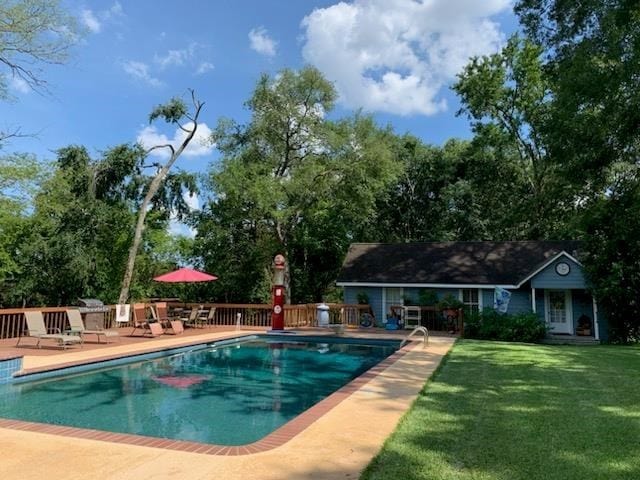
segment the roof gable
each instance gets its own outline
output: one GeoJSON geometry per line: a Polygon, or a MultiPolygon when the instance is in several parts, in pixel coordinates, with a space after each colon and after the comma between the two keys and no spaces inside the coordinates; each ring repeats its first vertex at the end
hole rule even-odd
{"type": "Polygon", "coordinates": [[[340,284],[352,283],[393,284],[517,285],[538,268],[563,251],[573,255],[578,246],[578,242],[570,241],[518,241],[514,242],[448,242],[385,244],[351,244],[337,281],[340,284]]]}

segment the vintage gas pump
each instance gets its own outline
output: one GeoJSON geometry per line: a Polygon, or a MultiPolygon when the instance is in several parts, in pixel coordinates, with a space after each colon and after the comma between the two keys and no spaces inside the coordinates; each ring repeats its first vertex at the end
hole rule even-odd
{"type": "Polygon", "coordinates": [[[283,255],[278,254],[274,259],[274,273],[272,295],[272,331],[280,331],[284,330],[284,311],[285,291],[284,282],[285,260],[283,255]]]}

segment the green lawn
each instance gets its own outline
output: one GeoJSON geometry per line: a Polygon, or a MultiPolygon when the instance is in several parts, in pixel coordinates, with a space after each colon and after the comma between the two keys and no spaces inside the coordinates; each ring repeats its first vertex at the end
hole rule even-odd
{"type": "Polygon", "coordinates": [[[640,479],[640,349],[636,347],[604,346],[571,347],[512,344],[466,340],[458,342],[378,455],[364,472],[362,479],[503,479],[507,480],[640,479]]]}

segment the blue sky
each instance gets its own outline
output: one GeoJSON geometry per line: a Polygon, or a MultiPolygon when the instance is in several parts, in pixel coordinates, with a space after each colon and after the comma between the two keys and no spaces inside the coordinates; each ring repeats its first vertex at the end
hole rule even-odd
{"type": "MultiPolygon", "coordinates": [[[[469,137],[468,121],[454,116],[459,104],[448,88],[469,56],[495,52],[516,27],[510,0],[356,0],[351,2],[279,0],[184,0],[176,3],[164,0],[70,1],[62,2],[87,30],[83,40],[74,48],[70,62],[62,66],[46,66],[42,73],[50,85],[50,94],[43,95],[29,91],[18,81],[9,82],[16,101],[0,103],[1,127],[20,126],[23,132],[37,133],[37,137],[14,140],[5,150],[33,152],[42,158],[52,159],[54,150],[70,144],[83,144],[94,154],[116,144],[138,140],[149,143],[176,134],[162,126],[148,127],[146,119],[152,107],[192,88],[206,104],[201,119],[211,129],[222,116],[244,121],[249,117],[244,105],[261,73],[314,64],[335,84],[341,96],[334,116],[346,115],[358,108],[373,113],[381,124],[391,124],[398,133],[410,132],[430,143],[440,144],[450,137],[469,137]]],[[[216,158],[216,149],[198,144],[177,165],[184,169],[201,171],[216,158]]]]}

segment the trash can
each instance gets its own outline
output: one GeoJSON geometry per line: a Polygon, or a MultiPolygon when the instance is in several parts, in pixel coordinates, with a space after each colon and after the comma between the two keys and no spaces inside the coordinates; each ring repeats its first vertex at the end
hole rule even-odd
{"type": "Polygon", "coordinates": [[[317,327],[329,327],[329,311],[330,307],[323,303],[317,305],[316,309],[317,313],[317,327]]]}

